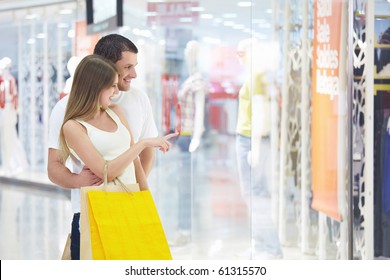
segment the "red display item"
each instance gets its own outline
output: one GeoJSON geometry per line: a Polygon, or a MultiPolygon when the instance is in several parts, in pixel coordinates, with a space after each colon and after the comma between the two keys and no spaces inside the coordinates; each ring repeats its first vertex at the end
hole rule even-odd
{"type": "Polygon", "coordinates": [[[17,110],[18,106],[18,96],[17,95],[13,95],[12,102],[14,106],[14,109],[17,110]]]}
{"type": "Polygon", "coordinates": [[[170,105],[171,101],[170,94],[169,75],[168,74],[164,74],[161,79],[162,85],[162,125],[164,132],[164,133],[168,133],[170,128],[170,105]]]}
{"type": "Polygon", "coordinates": [[[181,110],[180,105],[178,102],[176,105],[175,111],[176,115],[175,116],[175,132],[178,132],[180,136],[181,128],[181,110]]]}
{"type": "Polygon", "coordinates": [[[5,106],[5,88],[4,81],[1,76],[0,79],[0,107],[2,110],[5,106]]]}
{"type": "Polygon", "coordinates": [[[12,97],[12,102],[15,110],[17,110],[18,106],[18,94],[16,88],[16,82],[14,78],[13,77],[10,81],[10,93],[12,97]]]}

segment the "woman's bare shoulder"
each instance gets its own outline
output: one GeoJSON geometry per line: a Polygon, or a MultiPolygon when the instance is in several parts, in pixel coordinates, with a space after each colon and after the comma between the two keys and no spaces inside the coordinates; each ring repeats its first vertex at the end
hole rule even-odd
{"type": "Polygon", "coordinates": [[[85,131],[85,129],[83,125],[82,125],[77,121],[73,119],[66,121],[63,126],[64,132],[77,131],[81,131],[79,130],[85,131]]]}

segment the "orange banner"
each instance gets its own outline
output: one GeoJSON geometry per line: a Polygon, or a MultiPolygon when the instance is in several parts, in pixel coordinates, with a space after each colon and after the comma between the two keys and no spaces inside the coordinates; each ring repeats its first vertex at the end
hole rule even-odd
{"type": "Polygon", "coordinates": [[[93,51],[96,44],[100,38],[100,34],[87,35],[87,25],[85,20],[80,20],[75,23],[75,34],[74,47],[73,54],[74,56],[83,57],[87,55],[93,54],[93,51]]]}
{"type": "Polygon", "coordinates": [[[338,172],[337,168],[338,158],[338,109],[340,50],[341,20],[342,18],[342,0],[316,0],[314,4],[314,30],[313,53],[312,82],[312,180],[313,198],[312,205],[313,209],[321,212],[337,220],[340,220],[340,215],[338,207],[338,191],[337,182],[338,172]]]}

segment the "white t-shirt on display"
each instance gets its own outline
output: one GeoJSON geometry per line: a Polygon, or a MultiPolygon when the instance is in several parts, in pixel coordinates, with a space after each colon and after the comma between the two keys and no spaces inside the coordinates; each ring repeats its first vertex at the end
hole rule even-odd
{"type": "MultiPolygon", "coordinates": [[[[114,103],[119,104],[124,111],[132,133],[135,143],[141,139],[148,138],[157,137],[158,133],[157,128],[155,123],[151,106],[148,96],[140,90],[133,87],[127,92],[120,92],[113,100],[114,103]]],[[[49,121],[49,127],[48,148],[59,149],[59,138],[62,124],[69,96],[65,96],[53,107],[49,121]]],[[[80,196],[79,189],[72,189],[71,194],[72,208],[74,213],[80,212],[80,196]]],[[[79,174],[84,167],[82,163],[68,158],[65,164],[68,169],[73,173],[79,174]]]]}

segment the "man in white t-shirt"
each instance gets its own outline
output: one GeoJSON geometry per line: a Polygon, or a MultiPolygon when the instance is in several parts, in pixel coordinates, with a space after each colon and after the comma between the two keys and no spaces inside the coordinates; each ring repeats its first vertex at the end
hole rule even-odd
{"type": "MultiPolygon", "coordinates": [[[[120,91],[114,102],[121,105],[126,115],[135,142],[141,139],[156,137],[158,132],[154,121],[150,102],[147,95],[141,91],[133,88],[130,90],[131,80],[137,77],[135,67],[138,63],[137,58],[138,49],[129,39],[117,34],[111,34],[101,38],[96,45],[94,50],[94,54],[100,55],[112,61],[116,66],[119,74],[118,87],[120,91]]],[[[68,97],[65,96],[55,105],[50,116],[49,125],[48,168],[48,176],[51,181],[60,187],[74,189],[84,186],[101,185],[102,179],[97,176],[90,170],[74,160],[68,159],[65,165],[61,162],[61,151],[59,145],[59,137],[65,113],[68,97]]],[[[73,219],[71,237],[72,235],[71,251],[72,259],[79,259],[79,240],[80,236],[79,229],[79,203],[73,203],[80,198],[74,197],[76,192],[72,191],[72,196],[73,219]]],[[[146,148],[140,155],[140,160],[146,176],[150,173],[154,160],[154,148],[146,148]]]]}
{"type": "MultiPolygon", "coordinates": [[[[135,89],[130,89],[131,80],[137,77],[135,67],[138,63],[137,58],[138,49],[129,39],[117,34],[110,34],[100,39],[96,45],[93,53],[100,55],[112,61],[116,64],[119,74],[118,88],[121,91],[114,102],[120,104],[126,114],[135,141],[145,138],[156,137],[158,133],[154,120],[150,102],[147,95],[139,90],[135,89]]],[[[49,179],[54,183],[64,188],[76,188],[83,186],[100,184],[101,180],[85,167],[80,174],[74,174],[66,167],[61,163],[59,153],[59,135],[67,102],[66,96],[58,102],[53,109],[50,117],[49,130],[48,173],[49,179]]],[[[148,148],[143,151],[140,155],[141,162],[146,175],[150,173],[154,160],[154,149],[148,148]]]]}

